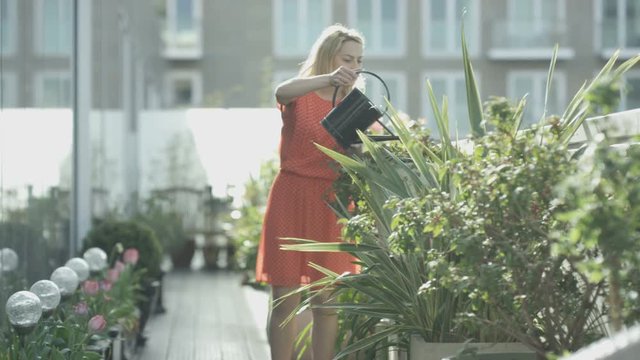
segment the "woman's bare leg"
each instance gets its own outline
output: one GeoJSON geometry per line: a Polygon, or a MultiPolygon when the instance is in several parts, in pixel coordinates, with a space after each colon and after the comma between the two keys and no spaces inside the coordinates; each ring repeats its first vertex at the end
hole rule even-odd
{"type": "MultiPolygon", "coordinates": [[[[335,354],[335,347],[338,330],[338,316],[334,309],[327,309],[315,308],[312,306],[313,317],[312,334],[312,344],[313,360],[332,360],[335,354]]],[[[320,293],[312,299],[312,305],[324,304],[328,301],[329,293],[327,290],[326,292],[320,293]]]]}
{"type": "Polygon", "coordinates": [[[288,360],[293,358],[293,346],[298,331],[295,320],[288,322],[285,326],[281,326],[282,322],[293,312],[298,305],[301,299],[300,295],[293,295],[288,297],[282,302],[274,307],[274,303],[288,293],[297,288],[273,286],[272,289],[272,299],[269,317],[268,332],[268,336],[271,352],[271,356],[272,360],[288,360]]]}

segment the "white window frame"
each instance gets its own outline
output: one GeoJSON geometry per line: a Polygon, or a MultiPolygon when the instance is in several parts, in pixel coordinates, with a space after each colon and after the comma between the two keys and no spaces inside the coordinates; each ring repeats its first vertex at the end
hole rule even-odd
{"type": "MultiPolygon", "coordinates": [[[[460,56],[461,40],[455,36],[457,30],[451,27],[456,26],[455,1],[447,0],[447,24],[448,28],[447,32],[449,37],[447,44],[448,46],[446,50],[435,49],[431,48],[427,34],[429,30],[430,16],[431,12],[430,7],[431,0],[421,0],[421,13],[422,17],[420,33],[421,34],[422,54],[424,58],[447,58],[460,56]]],[[[465,37],[468,45],[469,55],[473,57],[480,53],[481,45],[481,12],[482,8],[477,0],[471,1],[472,7],[467,13],[468,18],[465,22],[465,37]]]]}
{"type": "Polygon", "coordinates": [[[18,100],[17,77],[15,73],[9,72],[5,70],[0,76],[0,95],[2,98],[0,102],[2,106],[2,109],[9,108],[14,108],[18,107],[18,100]]]}
{"type": "MultiPolygon", "coordinates": [[[[516,77],[526,76],[533,79],[534,85],[534,89],[528,90],[527,94],[531,94],[532,92],[536,92],[537,103],[531,103],[531,96],[527,96],[527,102],[525,106],[525,112],[542,110],[544,107],[544,99],[548,74],[548,70],[516,70],[507,72],[507,98],[515,103],[519,102],[524,94],[516,94],[515,83],[516,77]]],[[[566,105],[567,93],[567,84],[565,71],[555,70],[552,81],[552,90],[556,91],[554,96],[548,100],[558,102],[554,105],[566,105]]],[[[527,118],[523,118],[523,124],[533,124],[539,121],[542,114],[534,113],[531,118],[532,122],[527,122],[527,118]]],[[[551,115],[554,113],[548,110],[545,116],[551,115]]],[[[560,107],[559,111],[565,110],[560,107]]]]}
{"type": "Polygon", "coordinates": [[[176,81],[187,80],[191,83],[192,89],[192,93],[191,106],[200,106],[202,102],[203,91],[202,86],[203,82],[201,73],[197,71],[170,71],[165,78],[165,95],[166,103],[171,107],[177,106],[174,96],[175,84],[176,81]]]}
{"type": "MultiPolygon", "coordinates": [[[[34,5],[35,9],[34,10],[36,22],[34,20],[34,31],[33,38],[34,36],[35,53],[45,56],[55,56],[64,57],[71,56],[73,51],[73,43],[66,52],[62,50],[51,52],[45,50],[43,46],[43,39],[42,35],[44,31],[42,22],[40,20],[44,15],[44,11],[43,6],[45,1],[52,1],[50,0],[35,0],[34,5]]],[[[66,1],[70,2],[69,11],[73,12],[73,8],[70,0],[56,0],[60,6],[66,1]]],[[[63,12],[63,6],[58,7],[59,12],[63,12]]],[[[69,33],[71,37],[73,29],[69,33]]],[[[73,15],[71,12],[70,16],[72,19],[73,15]]]]}
{"type": "Polygon", "coordinates": [[[54,106],[44,105],[44,84],[46,80],[52,78],[64,81],[68,79],[70,87],[72,86],[72,77],[70,71],[43,71],[36,74],[34,79],[36,84],[35,93],[34,103],[35,107],[42,108],[44,107],[49,108],[69,108],[73,106],[72,100],[72,89],[69,89],[69,93],[70,97],[68,103],[69,104],[57,104],[54,106]]]}
{"type": "MultiPolygon", "coordinates": [[[[307,44],[304,39],[308,39],[307,28],[303,27],[299,32],[297,48],[292,52],[285,51],[283,41],[280,35],[283,30],[282,25],[284,22],[282,15],[283,11],[283,0],[273,0],[273,13],[272,17],[274,20],[273,32],[274,56],[281,58],[296,58],[305,57],[308,53],[312,44],[307,44]]],[[[318,14],[318,16],[325,16],[323,23],[330,24],[333,17],[332,14],[332,1],[324,1],[324,14],[318,14]]],[[[307,0],[298,0],[299,7],[298,10],[298,19],[307,20],[307,0]]]]}
{"type": "Polygon", "coordinates": [[[620,58],[625,59],[633,57],[640,51],[640,47],[629,48],[622,46],[625,44],[627,35],[626,28],[626,22],[627,20],[625,14],[628,0],[605,0],[608,1],[618,1],[617,18],[617,44],[612,48],[606,48],[603,42],[602,28],[604,19],[603,14],[604,9],[603,4],[603,0],[596,0],[594,3],[594,22],[596,25],[594,31],[594,49],[600,52],[600,56],[607,59],[611,57],[616,50],[620,47],[620,58]]]}
{"type": "Polygon", "coordinates": [[[176,10],[176,6],[182,0],[166,0],[166,22],[167,20],[165,39],[165,56],[173,58],[199,58],[202,54],[202,21],[203,15],[202,0],[191,0],[193,4],[193,12],[191,15],[194,27],[193,31],[194,35],[193,42],[185,40],[177,29],[178,25],[176,10]]]}
{"type": "MultiPolygon", "coordinates": [[[[396,0],[397,11],[398,17],[396,24],[396,31],[398,35],[399,41],[396,48],[392,50],[385,50],[380,48],[381,36],[381,27],[377,26],[373,27],[374,34],[365,34],[365,42],[366,44],[365,57],[386,58],[394,58],[406,56],[406,43],[407,33],[406,24],[408,23],[407,4],[407,0],[396,0]]],[[[349,0],[347,6],[348,22],[357,28],[358,13],[357,10],[357,0],[349,0]]],[[[382,9],[381,0],[370,0],[372,7],[372,24],[381,23],[382,15],[382,9]]]]}
{"type": "MultiPolygon", "coordinates": [[[[456,81],[460,81],[465,82],[465,78],[464,71],[437,71],[433,72],[426,72],[422,73],[421,77],[424,81],[426,90],[426,81],[433,79],[441,79],[445,80],[447,89],[445,94],[434,94],[439,108],[442,104],[442,97],[446,94],[448,103],[448,115],[450,120],[455,113],[453,105],[459,102],[457,98],[452,97],[455,93],[455,85],[456,81]]],[[[429,123],[433,123],[432,133],[432,137],[439,137],[437,126],[429,98],[428,92],[424,93],[427,98],[423,103],[420,117],[428,119],[429,123]]],[[[456,127],[450,124],[449,128],[451,140],[456,140],[456,136],[459,135],[461,139],[469,136],[472,134],[457,134],[456,127]]],[[[476,85],[480,90],[481,78],[479,73],[474,72],[474,77],[476,81],[476,85]]],[[[465,93],[461,102],[464,102],[464,112],[468,115],[468,107],[465,93]]],[[[468,117],[463,120],[469,120],[468,117]]]]}
{"type": "Polygon", "coordinates": [[[16,20],[18,19],[17,8],[17,0],[1,0],[6,1],[7,5],[7,14],[8,23],[6,27],[6,32],[5,36],[7,41],[3,44],[2,53],[3,56],[13,55],[16,50],[16,45],[17,33],[18,29],[16,20]]]}

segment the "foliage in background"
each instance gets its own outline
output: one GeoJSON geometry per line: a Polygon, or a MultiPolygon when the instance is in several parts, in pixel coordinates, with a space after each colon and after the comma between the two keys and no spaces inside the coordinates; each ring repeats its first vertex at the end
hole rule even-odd
{"type": "MultiPolygon", "coordinates": [[[[161,245],[152,229],[142,223],[131,220],[106,220],[95,225],[89,232],[83,242],[83,252],[92,247],[99,247],[109,254],[119,242],[123,248],[136,248],[142,255],[136,266],[137,269],[146,269],[145,281],[149,282],[159,277],[161,272],[160,266],[162,258],[163,250],[161,245]]],[[[116,258],[112,256],[110,260],[112,265],[116,258]]]]}
{"type": "Polygon", "coordinates": [[[162,246],[163,252],[169,253],[176,249],[182,248],[187,238],[186,232],[184,228],[181,214],[168,210],[163,205],[169,200],[164,198],[159,194],[148,197],[141,207],[139,212],[135,215],[133,219],[144,224],[153,230],[155,236],[162,246]]]}
{"type": "Polygon", "coordinates": [[[620,331],[624,325],[636,324],[640,319],[640,306],[637,301],[640,290],[640,251],[640,148],[637,137],[627,146],[614,146],[613,140],[604,135],[600,135],[588,147],[578,163],[577,171],[566,178],[556,189],[562,201],[563,214],[558,218],[570,228],[568,236],[560,233],[554,250],[558,254],[566,256],[587,284],[597,284],[605,282],[608,286],[606,299],[610,309],[609,314],[613,331],[620,331]]]}
{"type": "Polygon", "coordinates": [[[255,270],[258,247],[262,230],[262,223],[269,191],[275,177],[279,168],[279,162],[276,157],[263,163],[256,178],[252,177],[244,184],[244,191],[240,206],[236,210],[237,212],[230,233],[231,237],[235,243],[239,265],[246,275],[245,281],[251,283],[255,282],[255,270]]]}

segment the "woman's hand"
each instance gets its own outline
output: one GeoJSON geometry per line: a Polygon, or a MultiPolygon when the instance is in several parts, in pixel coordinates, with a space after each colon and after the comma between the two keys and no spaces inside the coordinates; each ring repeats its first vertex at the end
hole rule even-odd
{"type": "Polygon", "coordinates": [[[344,66],[340,66],[340,67],[331,73],[329,79],[329,84],[334,87],[341,86],[353,86],[358,77],[358,73],[356,71],[344,66]]]}

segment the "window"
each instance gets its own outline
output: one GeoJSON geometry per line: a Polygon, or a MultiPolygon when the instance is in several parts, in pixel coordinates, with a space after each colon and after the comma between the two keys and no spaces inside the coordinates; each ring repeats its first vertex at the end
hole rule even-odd
{"type": "Polygon", "coordinates": [[[17,34],[16,20],[18,16],[16,12],[16,0],[0,0],[0,52],[3,56],[11,54],[15,51],[15,41],[17,34]]]}
{"type": "MultiPolygon", "coordinates": [[[[439,107],[441,112],[443,96],[447,97],[448,106],[449,130],[452,139],[463,138],[471,134],[471,129],[468,118],[468,111],[466,93],[465,77],[463,72],[453,72],[449,73],[441,73],[431,74],[425,77],[431,84],[439,107]]],[[[427,119],[426,127],[431,130],[433,137],[439,137],[439,133],[432,107],[429,100],[425,101],[424,117],[427,119]]],[[[476,81],[479,82],[479,76],[475,72],[476,81]]]]}
{"type": "Polygon", "coordinates": [[[72,5],[72,0],[36,0],[36,6],[35,37],[36,52],[42,55],[51,56],[66,56],[71,55],[73,38],[72,35],[73,16],[72,5]]]}
{"type": "Polygon", "coordinates": [[[68,72],[46,72],[36,75],[35,107],[56,108],[72,106],[71,77],[68,72]]]}
{"type": "Polygon", "coordinates": [[[167,79],[166,94],[167,102],[170,106],[177,107],[187,107],[200,105],[202,101],[202,79],[200,74],[195,72],[176,72],[168,74],[167,79]]]}
{"type": "MultiPolygon", "coordinates": [[[[543,114],[547,78],[548,74],[547,71],[514,71],[509,73],[508,78],[507,95],[510,100],[517,103],[522,97],[526,95],[526,103],[521,128],[524,128],[539,121],[543,114]]],[[[566,105],[566,82],[564,73],[556,71],[552,82],[547,107],[546,116],[554,114],[561,115],[566,105]]]]}
{"type": "Polygon", "coordinates": [[[601,34],[601,48],[606,49],[629,48],[640,49],[640,0],[600,0],[598,4],[598,15],[601,16],[600,24],[601,34]]]}
{"type": "Polygon", "coordinates": [[[564,32],[566,5],[564,0],[521,0],[508,2],[508,10],[509,16],[507,30],[510,42],[508,45],[519,47],[531,47],[552,46],[564,32]]]}
{"type": "Polygon", "coordinates": [[[348,4],[348,15],[349,23],[364,34],[366,45],[366,56],[399,56],[405,54],[405,26],[408,22],[407,17],[407,9],[406,0],[350,0],[348,4]]]}
{"type": "Polygon", "coordinates": [[[202,5],[201,0],[166,0],[167,11],[166,14],[166,27],[163,36],[164,46],[164,56],[173,59],[196,59],[202,57],[202,31],[201,27],[202,9],[202,5]]]}
{"type": "Polygon", "coordinates": [[[15,74],[7,73],[5,70],[0,76],[0,109],[7,108],[14,108],[18,106],[17,100],[18,98],[17,94],[18,92],[16,78],[15,74]]]}
{"type": "Polygon", "coordinates": [[[295,57],[304,56],[308,53],[317,37],[319,36],[323,29],[331,23],[331,2],[324,0],[274,0],[274,34],[275,54],[278,56],[293,56],[295,57]]]}
{"type": "Polygon", "coordinates": [[[422,5],[422,12],[424,28],[422,30],[423,52],[424,56],[431,57],[436,56],[459,56],[461,51],[461,30],[463,14],[465,21],[465,36],[467,40],[467,44],[470,54],[475,54],[479,48],[480,34],[480,25],[479,16],[480,8],[477,1],[467,0],[423,0],[422,5]]]}
{"type": "MultiPolygon", "coordinates": [[[[397,72],[376,72],[384,81],[389,89],[390,97],[390,103],[395,110],[399,112],[406,112],[406,96],[406,77],[403,73],[397,72]]],[[[386,107],[386,100],[387,94],[383,84],[376,78],[367,74],[363,74],[366,80],[365,85],[365,93],[370,100],[382,110],[386,107]]]]}

